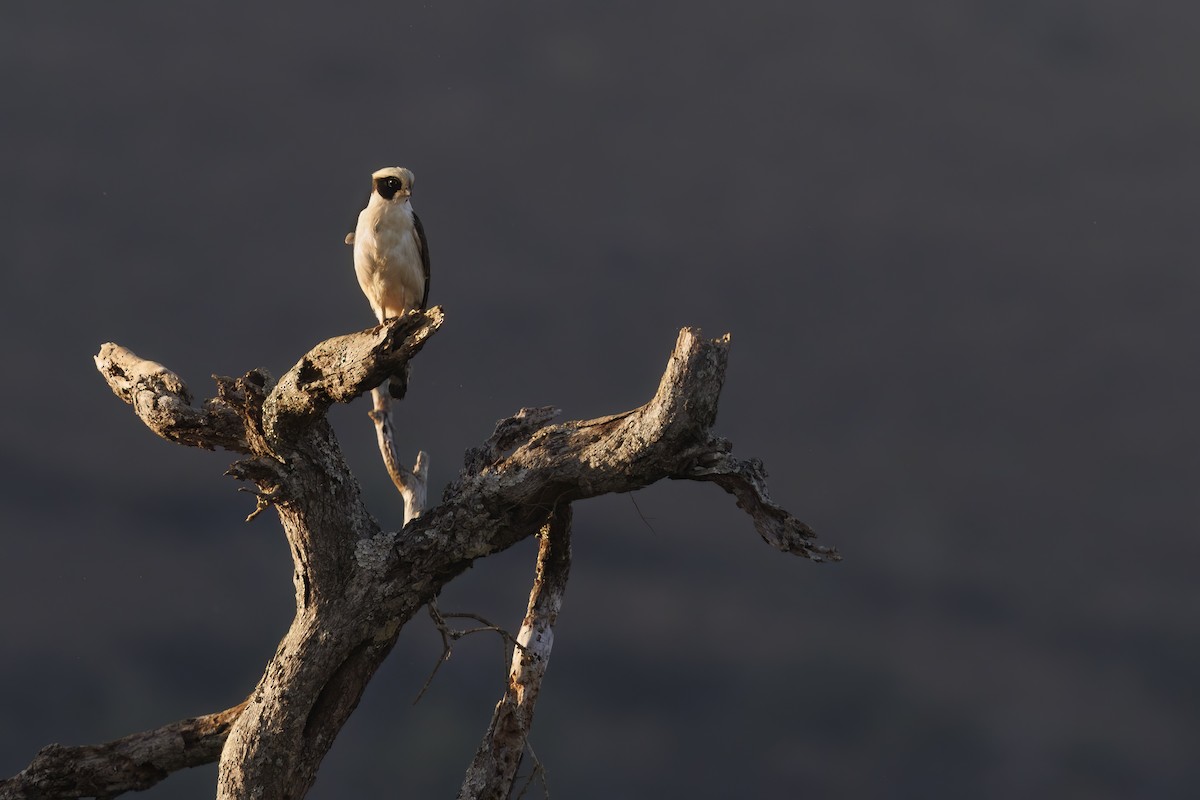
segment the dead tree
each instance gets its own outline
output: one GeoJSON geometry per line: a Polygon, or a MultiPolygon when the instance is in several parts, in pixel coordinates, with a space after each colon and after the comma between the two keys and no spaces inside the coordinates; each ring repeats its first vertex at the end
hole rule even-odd
{"type": "Polygon", "coordinates": [[[710,481],[733,494],[764,540],[785,552],[818,561],[837,559],[836,550],[816,544],[812,530],[768,499],[761,462],[734,458],[730,442],[712,435],[730,339],[705,340],[693,329],[682,329],[654,397],[637,409],[596,419],[553,424],[554,408],[524,409],[498,424],[492,437],[466,454],[464,468],[437,505],[425,509],[426,458],[422,452],[412,470],[403,467],[395,449],[386,398],[377,392],[372,414],[385,464],[405,499],[407,524],[398,532],[384,532],[363,505],[358,483],[345,464],[326,414],[333,402],[349,402],[396,375],[407,375],[407,364],[444,322],[440,307],[319,343],[276,382],[260,369],[236,378],[216,377],[217,395],[199,406],[176,374],[115,344],[103,345],[95,363],[110,386],[154,433],[173,442],[209,449],[223,448],[243,455],[226,473],[253,486],[257,513],[273,507],[282,522],[294,562],[295,618],[249,698],[223,712],[178,722],[97,746],[46,746],[18,775],[0,782],[0,799],[107,797],[150,787],[175,770],[220,760],[217,798],[301,799],[312,785],[323,758],[405,624],[424,606],[435,614],[440,589],[476,561],[531,536],[540,536],[537,570],[526,618],[515,640],[508,684],[464,780],[459,798],[506,798],[522,757],[569,567],[571,503],[601,494],[633,491],[665,478],[710,481]]]}

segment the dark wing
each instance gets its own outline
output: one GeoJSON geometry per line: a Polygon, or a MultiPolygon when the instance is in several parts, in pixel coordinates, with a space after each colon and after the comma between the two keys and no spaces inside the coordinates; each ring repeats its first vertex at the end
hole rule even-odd
{"type": "Polygon", "coordinates": [[[413,216],[414,227],[418,238],[419,248],[423,267],[424,279],[424,291],[419,308],[422,310],[426,310],[429,295],[430,281],[430,259],[428,242],[421,222],[418,215],[414,211],[413,216]]]}

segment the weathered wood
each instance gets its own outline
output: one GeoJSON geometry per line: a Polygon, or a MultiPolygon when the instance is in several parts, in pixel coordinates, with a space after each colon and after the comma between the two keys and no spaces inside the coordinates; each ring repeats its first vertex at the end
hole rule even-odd
{"type": "Polygon", "coordinates": [[[425,311],[416,311],[386,322],[371,329],[326,340],[310,350],[293,368],[283,375],[266,400],[262,416],[262,427],[269,439],[284,439],[295,431],[321,418],[333,403],[351,401],[395,375],[403,374],[410,359],[416,355],[444,322],[444,313],[439,306],[425,311]]]}
{"type": "Polygon", "coordinates": [[[175,374],[160,364],[140,358],[117,344],[105,343],[93,361],[115,394],[133,407],[135,412],[151,430],[167,440],[211,450],[220,447],[242,453],[250,452],[243,420],[237,410],[223,398],[210,401],[201,409],[191,408],[192,397],[183,381],[175,374]]]}
{"type": "MultiPolygon", "coordinates": [[[[275,384],[260,370],[237,379],[217,378],[218,395],[197,409],[179,376],[116,345],[105,345],[95,361],[111,387],[158,436],[198,447],[224,447],[246,455],[228,473],[254,484],[260,510],[272,506],[279,515],[293,556],[297,615],[247,702],[232,724],[219,762],[218,799],[299,800],[311,786],[323,757],[408,620],[475,561],[535,534],[572,502],[607,493],[631,491],[665,478],[713,481],[733,493],[764,538],[782,550],[819,561],[837,559],[836,551],[815,544],[811,530],[768,499],[760,463],[733,459],[729,442],[712,435],[730,339],[706,340],[695,329],[682,330],[655,395],[643,406],[618,415],[550,425],[554,409],[527,409],[500,424],[489,441],[468,453],[464,470],[439,502],[397,532],[384,532],[363,505],[359,485],[345,463],[325,413],[332,402],[346,402],[407,371],[408,362],[443,322],[437,307],[318,344],[275,384]]],[[[532,683],[521,683],[528,702],[532,683]]]]}
{"type": "Polygon", "coordinates": [[[467,772],[459,794],[459,800],[503,800],[510,795],[515,777],[522,761],[542,681],[548,666],[554,639],[554,628],[564,595],[570,568],[571,506],[565,505],[557,508],[539,535],[539,549],[536,573],[526,615],[516,639],[506,691],[497,705],[487,731],[467,772]]]}
{"type": "Polygon", "coordinates": [[[695,465],[686,478],[711,481],[735,496],[738,506],[750,515],[760,536],[768,543],[782,551],[804,556],[816,561],[841,559],[834,548],[815,544],[816,535],[813,530],[770,499],[766,486],[766,469],[758,459],[738,460],[726,453],[722,453],[695,465]]]}
{"type": "Polygon", "coordinates": [[[482,446],[469,449],[466,454],[460,480],[476,475],[486,467],[493,466],[504,456],[508,455],[516,446],[529,440],[534,433],[549,424],[561,411],[553,406],[533,408],[523,408],[511,417],[498,421],[494,432],[482,446]]]}
{"type": "Polygon", "coordinates": [[[65,747],[57,744],[46,745],[34,758],[27,768],[10,779],[0,781],[0,800],[39,800],[46,798],[114,797],[125,792],[148,789],[177,770],[211,763],[218,758],[232,724],[244,708],[244,703],[219,713],[183,720],[152,730],[138,733],[104,744],[65,747]]]}

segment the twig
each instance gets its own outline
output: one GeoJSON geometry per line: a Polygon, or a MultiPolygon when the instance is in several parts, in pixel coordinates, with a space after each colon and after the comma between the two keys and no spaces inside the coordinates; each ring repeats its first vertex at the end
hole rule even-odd
{"type": "Polygon", "coordinates": [[[650,523],[648,519],[642,511],[633,493],[629,493],[628,495],[638,515],[643,523],[651,533],[657,535],[657,532],[650,523]]]}
{"type": "Polygon", "coordinates": [[[531,745],[526,740],[526,749],[534,764],[533,768],[523,784],[515,800],[521,800],[524,796],[532,784],[534,780],[540,776],[543,788],[543,796],[548,800],[550,795],[547,772],[543,764],[537,756],[531,745]]]}
{"type": "Polygon", "coordinates": [[[436,601],[431,601],[427,606],[431,618],[442,639],[443,645],[443,653],[413,702],[415,706],[422,698],[428,689],[442,664],[449,660],[452,654],[452,642],[474,633],[491,632],[498,633],[506,643],[523,650],[524,646],[507,630],[491,623],[479,615],[467,612],[443,613],[437,608],[436,601]],[[480,622],[483,626],[466,629],[452,629],[445,621],[449,619],[461,618],[470,619],[480,622]]]}
{"type": "Polygon", "coordinates": [[[378,444],[387,472],[404,500],[404,524],[421,515],[425,509],[426,504],[429,457],[425,451],[419,451],[413,467],[409,469],[401,464],[394,438],[394,430],[390,409],[391,398],[387,392],[375,387],[372,391],[373,407],[368,414],[375,424],[378,444]]]}

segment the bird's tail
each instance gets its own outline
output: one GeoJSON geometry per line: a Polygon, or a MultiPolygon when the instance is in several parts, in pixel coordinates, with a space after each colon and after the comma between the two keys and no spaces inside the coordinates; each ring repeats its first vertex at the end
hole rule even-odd
{"type": "Polygon", "coordinates": [[[406,393],[410,372],[410,366],[406,363],[401,373],[392,376],[387,383],[387,390],[391,397],[397,400],[403,399],[406,393]]]}

